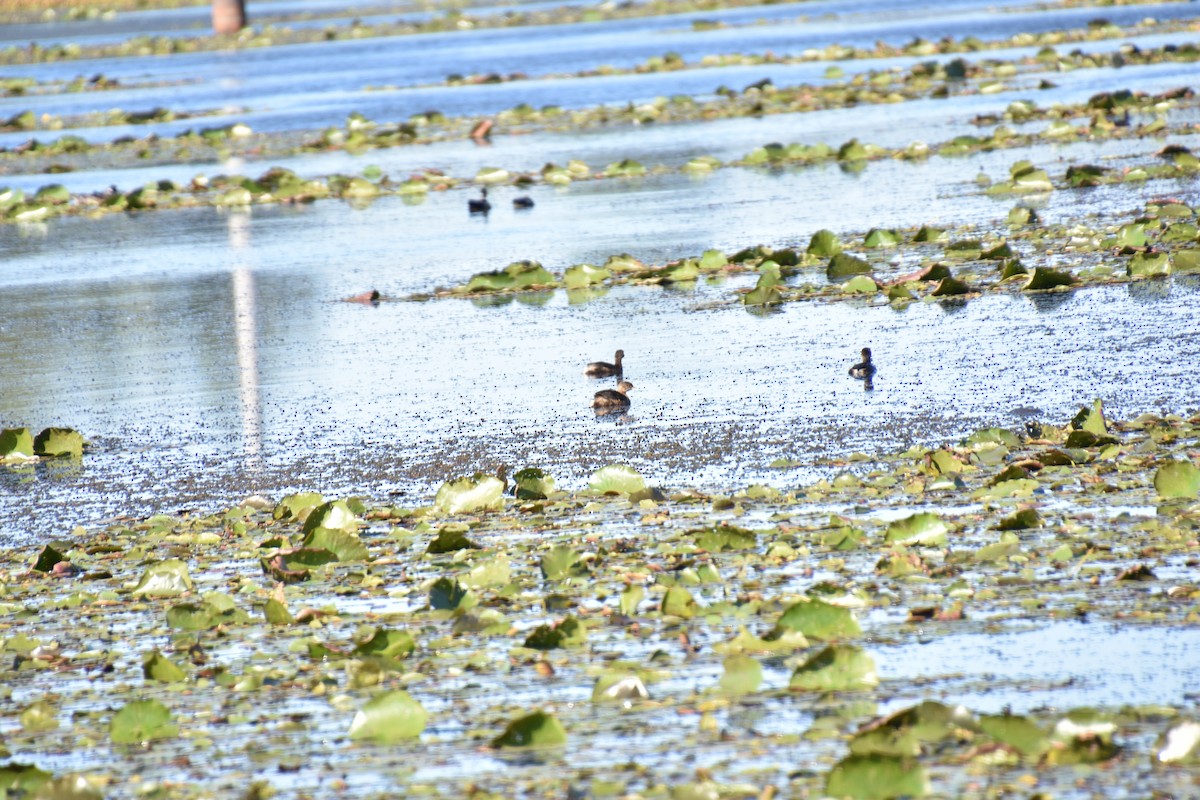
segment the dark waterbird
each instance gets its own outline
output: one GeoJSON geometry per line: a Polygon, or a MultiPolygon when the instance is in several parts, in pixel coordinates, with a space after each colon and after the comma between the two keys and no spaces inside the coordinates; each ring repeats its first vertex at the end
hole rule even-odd
{"type": "Polygon", "coordinates": [[[468,199],[468,209],[470,214],[487,214],[491,208],[491,204],[487,198],[488,194],[487,187],[481,188],[481,197],[477,199],[468,199]]]}
{"type": "Polygon", "coordinates": [[[873,377],[876,372],[876,368],[872,361],[872,356],[870,348],[863,348],[861,352],[863,361],[849,368],[849,375],[853,377],[864,381],[864,391],[873,391],[873,377]]]}
{"type": "Polygon", "coordinates": [[[587,365],[584,374],[590,377],[602,377],[621,376],[623,372],[622,361],[624,354],[623,350],[617,350],[614,357],[614,363],[602,362],[594,362],[587,365]]]}
{"type": "Polygon", "coordinates": [[[515,209],[522,210],[532,209],[535,204],[532,198],[525,196],[519,196],[514,198],[512,202],[515,209]]]}
{"type": "Polygon", "coordinates": [[[591,406],[599,413],[608,413],[612,411],[622,411],[628,409],[632,403],[626,394],[634,388],[632,383],[622,380],[615,389],[607,389],[596,392],[591,406]]]}
{"type": "Polygon", "coordinates": [[[870,348],[863,348],[861,352],[863,361],[849,368],[849,375],[857,379],[870,380],[876,372],[876,368],[872,361],[872,354],[870,348]]]}

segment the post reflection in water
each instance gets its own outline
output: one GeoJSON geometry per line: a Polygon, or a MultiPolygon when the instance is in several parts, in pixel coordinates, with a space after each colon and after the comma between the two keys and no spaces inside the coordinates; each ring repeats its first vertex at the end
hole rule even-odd
{"type": "Polygon", "coordinates": [[[259,386],[257,338],[256,296],[252,270],[239,252],[250,248],[250,230],[251,218],[248,211],[230,213],[227,218],[228,241],[234,256],[232,283],[236,354],[238,367],[238,389],[241,414],[244,451],[247,457],[247,468],[255,472],[262,467],[262,412],[259,386]]]}

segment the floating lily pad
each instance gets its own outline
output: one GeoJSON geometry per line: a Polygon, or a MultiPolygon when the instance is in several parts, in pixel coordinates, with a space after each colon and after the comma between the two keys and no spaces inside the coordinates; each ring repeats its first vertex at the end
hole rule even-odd
{"type": "Polygon", "coordinates": [[[178,559],[170,559],[153,565],[146,569],[138,583],[132,591],[132,596],[157,596],[162,597],[177,596],[192,589],[193,583],[188,571],[186,563],[178,559]]]}
{"type": "Polygon", "coordinates": [[[110,723],[110,736],[113,742],[119,744],[139,744],[158,739],[175,738],[178,734],[178,727],[172,721],[171,713],[167,707],[156,700],[136,700],[128,703],[115,713],[110,723]]]}
{"type": "Polygon", "coordinates": [[[919,512],[889,524],[884,538],[888,543],[937,547],[946,545],[949,526],[938,515],[931,512],[919,512]]]}
{"type": "Polygon", "coordinates": [[[351,723],[348,733],[350,740],[369,740],[382,744],[390,744],[419,736],[425,727],[428,715],[424,707],[404,690],[393,690],[372,698],[356,713],[351,723]]]}
{"type": "Polygon", "coordinates": [[[849,638],[861,635],[862,630],[850,609],[828,603],[818,599],[803,599],[788,607],[781,615],[768,639],[778,638],[784,631],[795,631],[807,637],[820,640],[828,640],[849,638]]]}
{"type": "Polygon", "coordinates": [[[599,677],[594,685],[591,698],[593,702],[616,702],[627,703],[634,700],[644,700],[649,698],[649,693],[643,681],[636,675],[620,673],[606,673],[599,677]]]}
{"type": "Polygon", "coordinates": [[[27,428],[9,428],[0,431],[0,458],[12,456],[34,457],[34,440],[31,431],[27,428]]]}
{"type": "Polygon", "coordinates": [[[981,715],[978,722],[980,729],[991,738],[1003,744],[1009,745],[1023,755],[1033,757],[1040,755],[1049,745],[1049,739],[1044,730],[1030,719],[1024,716],[1002,714],[1000,715],[981,715]]]}
{"type": "Polygon", "coordinates": [[[412,635],[406,631],[380,628],[374,631],[371,638],[357,645],[354,649],[355,654],[379,657],[392,660],[398,660],[406,658],[414,652],[416,644],[412,635]]]}
{"type": "Polygon", "coordinates": [[[365,544],[353,533],[341,530],[319,527],[310,531],[303,541],[304,548],[322,549],[334,554],[339,561],[362,561],[369,560],[369,553],[365,544]]]}
{"type": "Polygon", "coordinates": [[[86,443],[81,435],[75,429],[51,427],[45,429],[38,433],[33,442],[33,450],[36,455],[50,457],[81,457],[86,443]]]}
{"type": "Polygon", "coordinates": [[[756,534],[752,531],[732,526],[720,525],[712,528],[698,530],[689,532],[694,536],[698,547],[711,552],[720,552],[737,550],[752,549],[757,548],[758,542],[756,534]]]}
{"type": "Polygon", "coordinates": [[[866,235],[864,239],[864,246],[868,248],[894,247],[902,242],[902,238],[896,231],[877,228],[872,228],[866,235]]]}
{"type": "Polygon", "coordinates": [[[439,489],[434,500],[434,507],[445,513],[456,514],[488,510],[498,510],[503,507],[504,483],[493,475],[463,477],[444,483],[439,489]]]}
{"type": "Polygon", "coordinates": [[[1041,516],[1036,509],[1028,508],[1017,512],[1005,518],[997,525],[997,529],[1002,531],[1025,530],[1038,528],[1042,527],[1043,521],[1041,516]]]}
{"type": "Polygon", "coordinates": [[[1022,289],[1026,291],[1039,291],[1071,286],[1078,284],[1078,279],[1066,272],[1038,266],[1030,275],[1029,280],[1022,289]]]}
{"type": "Polygon", "coordinates": [[[606,494],[629,494],[641,491],[647,487],[641,475],[631,467],[623,465],[610,465],[600,469],[592,475],[589,481],[590,488],[594,491],[606,494]]]}
{"type": "Polygon", "coordinates": [[[492,746],[497,748],[528,747],[547,747],[564,745],[567,740],[566,731],[555,716],[542,712],[535,712],[516,719],[509,723],[504,732],[492,741],[492,746]]]}
{"type": "Polygon", "coordinates": [[[1166,499],[1183,498],[1189,499],[1194,498],[1200,493],[1200,470],[1190,462],[1176,460],[1157,468],[1154,477],[1154,487],[1159,496],[1166,499]]]}
{"type": "Polygon", "coordinates": [[[842,252],[843,248],[839,239],[834,232],[826,229],[822,229],[814,233],[806,250],[807,254],[819,258],[830,258],[842,252]]]}
{"type": "Polygon", "coordinates": [[[826,277],[832,281],[839,280],[861,274],[870,273],[872,269],[871,263],[847,253],[839,252],[830,259],[826,269],[826,277]]]}
{"type": "Polygon", "coordinates": [[[587,638],[587,629],[576,617],[568,616],[554,625],[544,624],[537,627],[525,639],[523,646],[531,649],[546,650],[578,646],[584,644],[587,638]]]}
{"type": "Polygon", "coordinates": [[[571,577],[581,577],[589,574],[586,562],[582,561],[579,552],[567,545],[556,545],[544,554],[541,560],[541,571],[544,578],[548,580],[556,581],[571,577]]]}
{"type": "Polygon", "coordinates": [[[686,618],[693,617],[699,608],[693,596],[685,587],[677,585],[669,587],[663,597],[660,607],[661,614],[686,618]]]}
{"type": "Polygon", "coordinates": [[[877,755],[850,755],[831,769],[826,781],[825,794],[834,797],[848,797],[857,800],[885,800],[904,797],[924,797],[932,792],[928,778],[922,765],[916,760],[877,755]]]}
{"type": "Polygon", "coordinates": [[[762,665],[753,657],[743,654],[733,654],[726,657],[723,662],[723,672],[718,685],[719,690],[724,694],[733,695],[740,695],[747,694],[757,691],[763,681],[763,674],[762,665]]]}
{"type": "Polygon", "coordinates": [[[1132,277],[1160,277],[1169,275],[1171,271],[1171,258],[1166,252],[1139,252],[1132,256],[1127,265],[1127,274],[1132,277]]]}
{"type": "Polygon", "coordinates": [[[478,545],[467,537],[465,530],[457,527],[448,526],[438,530],[437,534],[427,547],[427,553],[436,555],[470,549],[478,549],[478,545]]]}
{"type": "Polygon", "coordinates": [[[430,589],[429,594],[430,607],[437,610],[450,610],[469,609],[478,603],[477,598],[454,578],[444,577],[434,582],[430,589]]]}
{"type": "Polygon", "coordinates": [[[563,285],[569,289],[585,288],[600,283],[612,277],[612,273],[607,269],[586,264],[578,264],[567,269],[563,275],[563,285]]]}
{"type": "Polygon", "coordinates": [[[841,288],[844,293],[851,294],[871,294],[876,292],[879,288],[878,284],[870,277],[865,275],[859,275],[842,284],[841,288]]]}
{"type": "Polygon", "coordinates": [[[274,509],[273,514],[273,519],[293,519],[302,517],[308,509],[314,508],[325,502],[323,496],[317,493],[308,492],[289,495],[281,499],[274,509]]]}
{"type": "Polygon", "coordinates": [[[186,679],[186,673],[179,667],[155,649],[145,657],[142,664],[143,677],[147,680],[152,680],[165,683],[179,682],[186,679]]]}
{"type": "Polygon", "coordinates": [[[866,690],[878,686],[879,680],[873,659],[858,646],[843,644],[834,644],[827,647],[810,657],[795,669],[789,681],[789,688],[797,690],[829,692],[866,690]]]}

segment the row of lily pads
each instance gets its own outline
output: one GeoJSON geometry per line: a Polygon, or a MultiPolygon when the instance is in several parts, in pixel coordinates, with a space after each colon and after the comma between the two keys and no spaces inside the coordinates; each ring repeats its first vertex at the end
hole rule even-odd
{"type": "MultiPolygon", "coordinates": [[[[43,46],[36,42],[24,47],[12,45],[0,50],[0,64],[44,63],[87,58],[136,57],[235,48],[258,48],[283,45],[473,29],[590,22],[705,10],[761,5],[761,0],[687,0],[656,0],[650,3],[600,8],[566,6],[530,12],[510,12],[506,14],[471,15],[467,9],[454,9],[424,21],[366,24],[357,19],[345,25],[331,24],[322,28],[291,28],[278,23],[287,17],[272,16],[233,35],[185,37],[139,35],[122,42],[101,45],[59,44],[43,46]]],[[[807,48],[798,58],[805,61],[893,58],[901,56],[932,56],[1020,47],[1061,45],[1139,35],[1190,30],[1188,21],[1159,21],[1149,17],[1134,26],[1121,27],[1101,18],[1090,20],[1086,27],[1037,33],[1018,33],[1001,39],[985,41],[974,35],[957,40],[949,36],[935,42],[919,37],[899,46],[878,42],[872,49],[833,44],[823,48],[807,48]]],[[[693,29],[699,31],[728,26],[724,22],[701,20],[693,21],[693,29]]]]}
{"type": "Polygon", "coordinates": [[[0,464],[19,465],[37,461],[41,458],[71,457],[80,458],[88,444],[80,433],[71,428],[59,427],[48,427],[34,435],[30,429],[24,427],[0,429],[0,464]]]}
{"type": "MultiPolygon", "coordinates": [[[[912,301],[920,294],[932,297],[960,297],[1013,282],[1026,291],[1039,291],[1121,280],[1200,272],[1200,231],[1194,209],[1175,200],[1148,204],[1145,215],[1107,231],[1091,231],[1078,226],[1058,235],[1057,243],[1083,257],[1090,254],[1097,263],[1077,274],[1043,265],[1026,268],[1008,241],[967,238],[952,239],[946,230],[927,225],[907,232],[875,227],[862,236],[860,256],[850,252],[835,231],[817,230],[804,250],[760,245],[727,254],[715,249],[664,265],[649,265],[628,254],[611,255],[603,265],[577,264],[556,275],[532,259],[515,262],[500,270],[477,273],[461,286],[408,297],[412,299],[533,292],[562,288],[573,291],[618,284],[688,284],[703,278],[755,271],[760,275],[756,286],[740,295],[744,305],[775,305],[785,300],[864,296],[883,292],[890,302],[912,301]],[[897,247],[918,248],[924,264],[916,270],[883,278],[874,274],[881,269],[893,270],[890,253],[897,247]],[[787,287],[785,279],[823,268],[827,284],[787,287]],[[989,264],[986,272],[954,276],[952,266],[983,262],[989,264]],[[887,263],[869,259],[871,250],[886,255],[887,263]],[[1108,255],[1119,254],[1123,275],[1108,255]]],[[[1035,240],[1039,248],[1056,239],[1055,234],[1038,225],[1037,211],[1020,205],[1009,214],[1010,238],[1035,240]]],[[[1014,166],[1015,180],[1022,180],[1033,168],[1027,165],[1014,166]]]]}
{"type": "MultiPolygon", "coordinates": [[[[443,190],[459,184],[460,180],[432,170],[395,182],[370,167],[366,177],[334,175],[304,180],[289,170],[275,166],[256,179],[239,176],[196,177],[187,187],[165,180],[126,192],[116,191],[87,195],[72,195],[61,183],[44,186],[29,198],[20,189],[0,188],[0,210],[5,220],[15,222],[37,221],[63,214],[97,214],[116,211],[190,207],[199,205],[234,206],[276,202],[309,202],[326,196],[365,202],[385,194],[396,194],[418,203],[429,190],[443,190]]],[[[895,150],[850,141],[837,148],[826,145],[765,145],[732,164],[736,166],[801,165],[835,162],[846,168],[860,169],[866,162],[883,158],[919,159],[934,155],[954,156],[1002,147],[1028,146],[1030,137],[998,130],[988,139],[964,136],[934,148],[922,143],[895,150]]],[[[1086,164],[1069,166],[1061,180],[1069,188],[1185,178],[1200,173],[1200,160],[1185,147],[1174,145],[1158,151],[1165,163],[1146,165],[1119,171],[1098,165],[1086,164]]],[[[483,168],[472,179],[482,185],[543,183],[563,186],[576,181],[605,178],[637,178],[652,171],[639,162],[624,158],[595,173],[583,161],[571,160],[564,166],[548,163],[536,176],[495,167],[483,168]]],[[[351,117],[345,134],[338,131],[324,133],[322,148],[349,146],[369,135],[376,142],[407,143],[415,140],[416,128],[405,125],[380,128],[360,117],[351,117]]],[[[983,175],[980,180],[989,194],[1034,194],[1052,191],[1056,186],[1046,171],[1024,160],[1012,166],[1010,180],[994,183],[983,175]]],[[[192,137],[211,144],[250,137],[251,133],[245,126],[235,125],[179,137],[178,143],[192,137]]],[[[680,170],[692,174],[709,172],[726,165],[708,155],[691,158],[680,170]]],[[[1130,136],[1156,136],[1168,131],[1162,118],[1132,130],[1130,136]]],[[[83,140],[67,136],[58,140],[61,148],[87,148],[83,140]]],[[[1173,132],[1179,135],[1195,134],[1194,126],[1186,125],[1173,132]]],[[[656,167],[653,172],[671,171],[665,167],[656,167]]]]}
{"type": "MultiPolygon", "coordinates": [[[[1006,781],[1035,769],[1041,786],[1072,780],[1089,764],[1117,774],[1139,763],[1185,775],[1200,759],[1200,724],[1170,707],[995,714],[926,699],[885,715],[864,709],[864,698],[912,694],[879,673],[854,607],[937,598],[933,607],[911,604],[907,626],[934,640],[970,623],[972,609],[992,618],[1011,597],[1017,618],[1028,619],[1033,606],[1016,602],[1043,562],[1051,583],[1084,572],[1064,596],[1045,598],[1041,607],[1084,602],[1094,616],[1137,614],[1127,592],[1158,580],[1146,561],[1166,562],[1193,552],[1200,471],[1184,456],[1200,439],[1199,420],[1151,417],[1111,424],[1096,401],[1062,427],[1047,425],[1025,435],[987,428],[954,445],[897,453],[891,469],[860,476],[847,474],[787,494],[755,486],[730,498],[653,489],[629,467],[609,466],[592,475],[587,493],[562,493],[543,469],[519,470],[512,486],[490,474],[448,481],[426,509],[402,509],[299,493],[274,504],[260,500],[196,521],[163,516],[4,555],[3,673],[17,700],[2,788],[104,796],[108,771],[131,765],[181,781],[178,763],[241,747],[231,730],[249,731],[259,760],[277,743],[306,754],[319,741],[329,759],[362,770],[387,769],[388,757],[422,760],[469,740],[495,749],[538,749],[533,763],[586,782],[588,772],[552,755],[594,745],[596,719],[614,719],[618,729],[668,727],[677,743],[680,714],[698,714],[722,748],[760,754],[746,773],[756,788],[733,791],[708,774],[652,795],[682,797],[755,796],[775,785],[770,753],[780,753],[779,774],[793,773],[789,738],[809,742],[805,790],[858,798],[956,794],[958,770],[973,780],[1006,781]],[[501,665],[523,665],[512,681],[587,682],[591,703],[533,702],[513,714],[476,692],[455,694],[455,675],[484,687],[501,665]],[[716,664],[716,676],[682,699],[678,684],[656,685],[664,658],[656,653],[643,662],[612,648],[648,636],[709,642],[677,665],[716,664]],[[799,701],[818,709],[807,734],[746,741],[725,736],[715,718],[725,708],[785,710],[799,701]],[[922,511],[884,524],[835,516],[813,525],[800,520],[833,499],[884,508],[923,498],[985,505],[977,521],[922,511]],[[1061,495],[1081,484],[1122,507],[1157,497],[1159,514],[1134,528],[1099,524],[1094,513],[1035,507],[1042,487],[1061,495]],[[277,560],[305,549],[325,552],[304,578],[263,587],[233,577],[250,565],[272,579],[277,560]],[[847,586],[814,582],[797,598],[787,576],[807,562],[843,576],[847,586]],[[112,658],[89,631],[96,620],[119,635],[122,655],[112,658]],[[77,775],[57,774],[38,763],[63,747],[77,775]],[[768,527],[756,531],[710,518],[739,509],[768,527]],[[608,594],[613,614],[597,615],[571,597],[608,594]],[[268,710],[289,694],[305,699],[304,713],[268,710]],[[484,641],[512,641],[504,659],[488,658],[484,641]],[[379,612],[337,610],[374,594],[379,612]],[[842,732],[834,708],[861,720],[842,732]],[[506,611],[534,617],[534,625],[513,624],[506,611]],[[784,686],[763,687],[783,663],[784,686]],[[1148,721],[1158,741],[1138,745],[1148,721]],[[752,619],[764,620],[761,635],[745,629],[752,619]],[[774,603],[758,599],[770,588],[782,594],[774,603]],[[284,731],[310,737],[298,745],[284,731]]],[[[1158,623],[1200,597],[1194,586],[1153,593],[1158,623]]],[[[646,759],[644,752],[616,753],[616,763],[646,759]]],[[[196,790],[211,797],[211,768],[196,790]]]]}
{"type": "MultiPolygon", "coordinates": [[[[756,82],[741,93],[721,88],[719,101],[700,102],[688,96],[677,96],[623,108],[605,107],[567,111],[552,105],[538,110],[523,104],[498,114],[495,121],[502,127],[538,125],[573,130],[586,125],[707,120],[725,117],[819,110],[871,103],[892,103],[962,91],[962,79],[984,68],[955,62],[916,65],[905,74],[889,71],[857,76],[849,82],[779,88],[767,81],[756,82]]],[[[473,123],[469,120],[452,120],[437,112],[424,112],[399,125],[379,126],[357,114],[350,117],[345,130],[329,129],[317,138],[296,146],[293,136],[257,136],[243,148],[268,157],[339,147],[355,151],[464,135],[473,123]]],[[[1159,104],[1188,97],[1188,92],[1167,93],[1157,99],[1125,90],[1101,93],[1086,104],[1039,109],[1028,99],[1011,103],[1003,116],[1017,122],[1038,116],[1056,120],[1042,138],[1052,141],[1075,135],[1113,136],[1115,125],[1102,111],[1137,109],[1159,114],[1159,104]],[[1093,116],[1091,127],[1077,131],[1066,126],[1064,120],[1086,114],[1093,116]]],[[[198,145],[229,146],[219,138],[229,127],[201,131],[203,142],[188,132],[175,139],[122,140],[104,145],[90,145],[79,137],[67,136],[49,144],[33,140],[9,152],[6,156],[49,158],[79,155],[100,147],[111,156],[126,151],[137,155],[139,166],[175,145],[182,149],[181,158],[198,145]]],[[[964,154],[978,148],[1000,146],[996,139],[1010,139],[1006,146],[1021,144],[1010,132],[1001,131],[989,141],[972,141],[972,136],[940,147],[947,154],[964,154]]],[[[1158,50],[1136,51],[1140,56],[1178,59],[1191,50],[1166,45],[1158,50]]],[[[163,108],[123,117],[151,121],[183,114],[163,108]]],[[[28,130],[39,120],[28,111],[9,118],[9,127],[28,130]]],[[[1012,62],[989,66],[994,72],[1007,74],[1016,69],[1012,62]]],[[[978,89],[993,92],[1007,88],[998,83],[978,89]]],[[[51,164],[50,170],[70,170],[70,164],[51,164]]],[[[1144,130],[1153,134],[1162,123],[1152,122],[1144,130]]],[[[66,124],[51,117],[44,125],[66,124]]],[[[905,156],[923,156],[919,147],[905,156]]]]}

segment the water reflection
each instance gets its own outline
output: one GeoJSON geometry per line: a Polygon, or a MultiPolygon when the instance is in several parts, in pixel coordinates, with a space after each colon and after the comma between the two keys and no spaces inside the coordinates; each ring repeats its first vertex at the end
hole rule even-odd
{"type": "Polygon", "coordinates": [[[247,459],[247,467],[253,472],[261,469],[263,445],[262,410],[258,364],[256,294],[252,271],[240,252],[250,249],[250,212],[231,212],[227,218],[227,230],[230,249],[235,255],[232,279],[232,293],[236,358],[238,367],[238,392],[242,429],[243,449],[247,459]]]}

